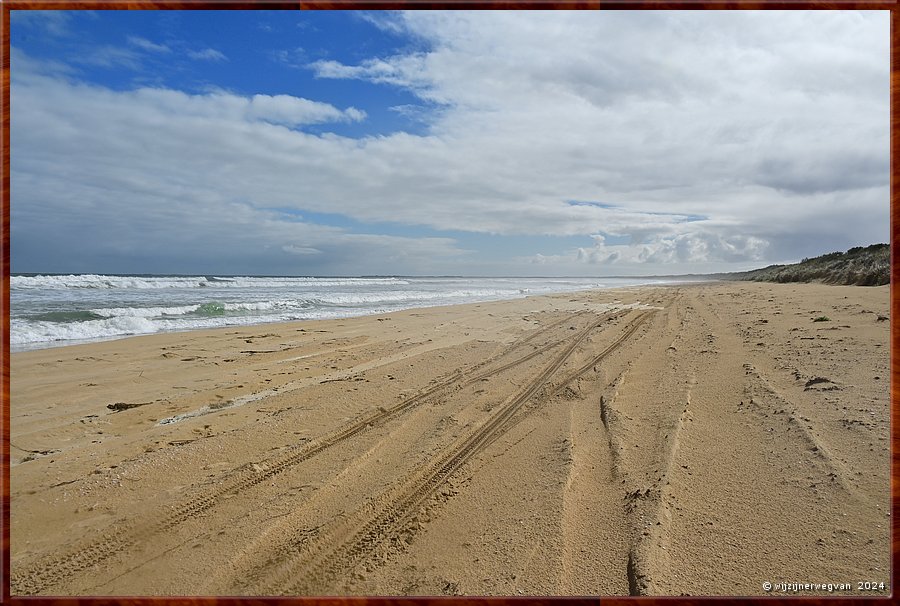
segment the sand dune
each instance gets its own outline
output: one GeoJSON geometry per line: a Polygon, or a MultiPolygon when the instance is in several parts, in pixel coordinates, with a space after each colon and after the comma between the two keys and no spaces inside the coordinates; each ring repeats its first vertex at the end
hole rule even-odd
{"type": "Polygon", "coordinates": [[[779,583],[850,583],[849,595],[870,595],[857,582],[885,583],[879,594],[890,593],[889,364],[888,289],[797,284],[716,284],[587,292],[395,313],[385,316],[160,335],[15,354],[11,366],[11,590],[20,595],[760,595],[764,582],[779,583]]]}

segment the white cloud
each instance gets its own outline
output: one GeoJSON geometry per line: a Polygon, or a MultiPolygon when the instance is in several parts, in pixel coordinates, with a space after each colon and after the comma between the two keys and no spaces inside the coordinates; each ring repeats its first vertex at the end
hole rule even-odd
{"type": "Polygon", "coordinates": [[[92,48],[90,52],[84,53],[72,58],[75,63],[91,65],[107,68],[123,67],[134,70],[140,69],[141,65],[141,54],[130,49],[126,48],[105,45],[92,48]]]}
{"type": "Polygon", "coordinates": [[[215,49],[209,48],[198,51],[189,51],[188,53],[191,58],[199,60],[218,61],[224,61],[228,59],[223,53],[215,49]]]}
{"type": "Polygon", "coordinates": [[[294,68],[301,68],[306,66],[307,58],[306,52],[302,47],[298,47],[291,49],[282,49],[271,51],[270,55],[272,59],[287,66],[294,68]]]}
{"type": "Polygon", "coordinates": [[[144,50],[156,53],[166,54],[171,52],[171,49],[167,45],[158,44],[144,38],[136,36],[128,36],[127,41],[132,45],[144,50]]]}
{"type": "Polygon", "coordinates": [[[578,248],[575,255],[578,262],[595,264],[648,263],[657,264],[721,262],[756,261],[761,260],[768,244],[761,238],[736,234],[728,235],[707,231],[701,228],[673,235],[655,234],[648,239],[635,245],[607,245],[602,235],[593,235],[594,247],[578,248]]]}
{"type": "MultiPolygon", "coordinates": [[[[359,121],[365,119],[365,113],[352,107],[342,110],[329,104],[287,95],[257,95],[245,97],[221,91],[198,95],[194,95],[163,88],[145,88],[119,93],[100,88],[67,89],[46,80],[43,84],[64,95],[78,89],[84,103],[106,108],[113,112],[117,104],[126,104],[141,109],[149,116],[161,118],[165,116],[175,121],[186,120],[201,129],[204,122],[208,125],[221,120],[236,126],[243,123],[261,122],[292,127],[319,123],[359,121]]],[[[137,120],[135,126],[138,130],[149,126],[154,120],[137,120]]]]}
{"type": "Polygon", "coordinates": [[[294,245],[286,245],[281,248],[286,252],[299,255],[318,255],[323,254],[321,250],[311,247],[298,246],[294,245]]]}
{"type": "MultiPolygon", "coordinates": [[[[431,51],[368,59],[352,66],[324,60],[309,65],[318,77],[359,79],[406,88],[427,101],[445,104],[430,128],[436,140],[420,142],[450,174],[475,174],[488,207],[476,222],[487,231],[502,233],[584,233],[589,230],[632,235],[637,243],[645,232],[666,228],[649,218],[638,224],[627,220],[628,211],[679,212],[718,219],[735,218],[753,238],[766,241],[785,229],[769,220],[774,215],[788,222],[794,232],[804,232],[835,204],[843,215],[855,215],[854,206],[871,191],[878,200],[864,231],[843,234],[845,240],[886,239],[888,164],[888,13],[828,12],[746,13],[615,12],[586,17],[580,13],[407,12],[389,23],[431,43],[431,51]],[[569,208],[560,202],[567,198],[614,202],[621,209],[569,208]],[[445,142],[458,152],[442,151],[445,142]]],[[[661,239],[655,254],[634,247],[630,258],[679,259],[678,251],[693,251],[698,259],[719,249],[725,257],[757,258],[760,247],[737,247],[732,251],[724,234],[693,240],[685,233],[678,242],[661,239]]],[[[457,182],[446,187],[461,194],[466,185],[457,182]]],[[[454,200],[469,212],[469,199],[454,200]]]]}
{"type": "Polygon", "coordinates": [[[33,77],[39,77],[38,74],[43,74],[43,76],[51,76],[64,79],[74,74],[76,70],[71,66],[60,61],[48,60],[35,60],[15,47],[10,47],[10,56],[11,66],[15,66],[16,70],[14,76],[20,81],[26,81],[33,77]]]}
{"type": "Polygon", "coordinates": [[[399,12],[395,11],[360,11],[353,13],[358,18],[375,26],[381,30],[389,33],[399,35],[405,33],[405,28],[398,19],[399,12]]]}
{"type": "Polygon", "coordinates": [[[427,88],[431,82],[429,77],[427,63],[428,55],[422,54],[414,55],[399,55],[383,59],[369,59],[357,66],[348,66],[332,60],[322,60],[311,63],[309,67],[314,70],[317,77],[323,78],[346,79],[362,79],[377,83],[387,84],[416,89],[421,89],[420,94],[427,95],[427,88]]]}
{"type": "MultiPolygon", "coordinates": [[[[358,79],[414,92],[432,112],[424,135],[401,133],[357,139],[285,129],[308,124],[364,120],[364,111],[285,95],[188,94],[166,89],[115,91],[22,72],[17,58],[13,68],[13,178],[18,222],[36,206],[45,213],[106,213],[139,198],[174,216],[196,207],[211,225],[223,220],[228,204],[345,215],[363,223],[393,222],[478,233],[573,236],[608,235],[609,239],[559,255],[543,254],[541,262],[556,268],[593,268],[608,261],[656,270],[697,264],[760,262],[806,256],[826,242],[834,247],[888,240],[889,20],[886,12],[659,12],[413,12],[384,16],[380,27],[404,32],[418,42],[409,53],[367,58],[354,65],[325,60],[306,65],[320,78],[358,79]]],[[[321,259],[350,248],[383,251],[398,245],[394,259],[466,258],[453,242],[430,237],[380,241],[377,236],[318,230],[316,238],[294,235],[287,221],[274,217],[264,224],[278,227],[272,250],[316,248],[322,255],[291,254],[293,258],[321,259]],[[332,235],[348,246],[327,246],[332,235]]]]}
{"type": "Polygon", "coordinates": [[[249,101],[246,111],[247,118],[264,120],[278,124],[291,125],[296,125],[336,121],[353,121],[357,122],[365,119],[365,113],[355,108],[350,107],[344,110],[340,110],[329,104],[312,101],[287,95],[254,95],[249,101]]]}
{"type": "Polygon", "coordinates": [[[288,130],[276,124],[354,119],[359,113],[288,96],[189,95],[159,88],[122,92],[82,85],[25,71],[28,64],[14,60],[12,96],[14,132],[12,170],[15,192],[12,216],[16,238],[16,258],[54,259],[54,264],[86,263],[81,269],[66,265],[66,270],[89,270],[90,262],[126,272],[138,254],[147,271],[177,271],[188,258],[197,270],[268,273],[380,273],[390,264],[424,274],[435,260],[457,258],[465,253],[451,238],[399,237],[357,233],[300,220],[295,213],[282,213],[266,207],[294,205],[306,196],[302,181],[317,170],[303,166],[320,162],[318,144],[343,146],[339,139],[324,139],[288,130]]]}
{"type": "Polygon", "coordinates": [[[69,13],[65,11],[53,10],[9,10],[11,27],[22,26],[42,30],[53,36],[68,35],[70,32],[70,21],[71,17],[69,13]]]}

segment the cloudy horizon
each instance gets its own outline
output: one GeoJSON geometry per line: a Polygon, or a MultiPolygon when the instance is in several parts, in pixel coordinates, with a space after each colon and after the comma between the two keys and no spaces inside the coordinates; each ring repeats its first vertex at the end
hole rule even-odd
{"type": "Polygon", "coordinates": [[[496,275],[635,276],[739,271],[889,240],[889,11],[306,12],[276,11],[11,11],[11,259],[13,272],[304,275],[496,275]]]}

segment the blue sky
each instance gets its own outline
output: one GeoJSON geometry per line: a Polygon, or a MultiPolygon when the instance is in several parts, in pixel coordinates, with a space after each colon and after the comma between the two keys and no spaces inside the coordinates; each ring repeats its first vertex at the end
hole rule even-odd
{"type": "Polygon", "coordinates": [[[12,116],[11,171],[12,270],[16,272],[291,274],[645,275],[740,270],[888,240],[889,12],[570,12],[11,11],[12,116]]]}

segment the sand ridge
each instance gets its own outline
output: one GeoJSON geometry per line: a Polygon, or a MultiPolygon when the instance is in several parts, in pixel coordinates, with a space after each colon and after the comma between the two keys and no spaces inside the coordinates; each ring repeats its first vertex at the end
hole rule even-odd
{"type": "Polygon", "coordinates": [[[500,302],[406,311],[383,316],[161,335],[16,354],[11,358],[12,595],[765,595],[762,583],[889,581],[888,355],[887,288],[717,283],[574,293],[500,302]]]}

